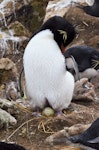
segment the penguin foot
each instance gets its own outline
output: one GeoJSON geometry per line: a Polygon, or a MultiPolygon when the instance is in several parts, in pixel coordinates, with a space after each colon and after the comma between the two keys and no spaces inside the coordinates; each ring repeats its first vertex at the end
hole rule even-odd
{"type": "Polygon", "coordinates": [[[36,107],[32,113],[33,116],[37,117],[41,117],[42,116],[41,112],[42,110],[38,107],[36,107]]]}
{"type": "Polygon", "coordinates": [[[74,143],[78,143],[79,141],[79,135],[74,135],[76,136],[72,136],[68,137],[68,140],[74,143]]]}
{"type": "Polygon", "coordinates": [[[66,114],[62,111],[56,111],[55,114],[56,118],[58,118],[62,120],[66,120],[66,114]]]}
{"type": "Polygon", "coordinates": [[[36,117],[40,117],[41,115],[41,113],[39,112],[33,112],[32,115],[36,117]]]}
{"type": "Polygon", "coordinates": [[[55,117],[56,115],[58,117],[63,115],[63,112],[61,111],[56,111],[55,113],[55,117]]]}

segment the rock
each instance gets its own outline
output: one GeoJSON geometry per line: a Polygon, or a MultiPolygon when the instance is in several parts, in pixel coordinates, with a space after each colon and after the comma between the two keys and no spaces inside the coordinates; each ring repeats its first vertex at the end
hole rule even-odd
{"type": "Polygon", "coordinates": [[[9,32],[12,32],[13,34],[13,36],[22,37],[30,38],[28,37],[30,37],[30,33],[29,32],[20,22],[16,21],[13,23],[12,23],[8,26],[9,30],[9,32]]]}
{"type": "Polygon", "coordinates": [[[83,132],[90,127],[91,124],[76,124],[70,127],[65,127],[64,129],[66,133],[67,131],[68,135],[69,136],[77,135],[83,132]]]}
{"type": "Polygon", "coordinates": [[[8,58],[1,58],[0,61],[0,70],[4,70],[2,69],[6,70],[10,70],[15,69],[15,64],[8,58]]]}
{"type": "Polygon", "coordinates": [[[18,76],[19,76],[17,68],[15,64],[8,58],[1,58],[0,61],[0,70],[1,74],[0,79],[0,97],[8,98],[9,97],[11,99],[15,100],[18,96],[17,89],[18,91],[18,76]]]}
{"type": "Polygon", "coordinates": [[[78,45],[78,43],[80,40],[85,41],[80,45],[87,45],[91,46],[95,48],[99,48],[98,41],[98,26],[99,22],[98,17],[94,17],[89,15],[85,13],[84,12],[82,9],[75,7],[70,7],[70,8],[67,13],[65,13],[64,17],[69,21],[75,26],[77,32],[77,36],[75,40],[74,40],[72,44],[74,44],[78,45]],[[86,34],[86,33],[90,33],[91,34],[86,34]]]}
{"type": "Polygon", "coordinates": [[[0,55],[2,56],[0,56],[1,58],[6,55],[11,54],[16,54],[22,52],[24,48],[25,48],[30,36],[30,35],[29,31],[19,22],[17,21],[13,23],[8,26],[9,30],[4,30],[4,32],[1,32],[1,36],[2,36],[0,39],[1,43],[0,44],[0,51],[2,51],[2,53],[0,55]]]}
{"type": "MultiPolygon", "coordinates": [[[[10,80],[16,79],[18,76],[19,75],[18,72],[16,65],[8,58],[1,58],[0,61],[0,71],[2,72],[3,71],[1,78],[2,79],[2,78],[6,80],[7,82],[8,78],[10,80]],[[6,78],[5,76],[6,74],[6,78]]],[[[1,80],[2,81],[4,82],[4,80],[1,80]]]]}
{"type": "Polygon", "coordinates": [[[24,5],[28,5],[30,2],[30,0],[23,0],[24,4],[24,5]]]}
{"type": "Polygon", "coordinates": [[[51,143],[49,144],[53,143],[56,138],[59,138],[63,136],[64,138],[64,136],[67,137],[67,134],[64,128],[63,130],[61,130],[47,137],[45,142],[47,143],[51,143]]]}
{"type": "Polygon", "coordinates": [[[88,82],[88,79],[87,78],[83,78],[81,79],[77,81],[76,80],[74,91],[73,100],[81,100],[90,101],[94,101],[96,97],[96,94],[94,89],[94,85],[92,83],[88,82]]]}
{"type": "Polygon", "coordinates": [[[17,103],[16,103],[12,101],[6,100],[8,99],[0,98],[0,108],[6,111],[7,112],[11,115],[17,115],[18,113],[17,103]]]}
{"type": "Polygon", "coordinates": [[[96,77],[91,79],[91,83],[94,85],[97,98],[98,104],[99,102],[99,76],[96,77]]]}
{"type": "Polygon", "coordinates": [[[0,17],[2,21],[1,24],[5,25],[6,27],[7,25],[7,20],[6,22],[7,17],[11,15],[11,14],[15,14],[13,15],[16,16],[16,10],[20,9],[24,4],[24,1],[22,0],[12,1],[14,0],[3,0],[0,4],[1,5],[0,9],[1,9],[0,13],[0,17]]]}
{"type": "Polygon", "coordinates": [[[10,100],[14,100],[14,101],[19,97],[18,92],[18,86],[16,82],[11,81],[11,83],[10,81],[7,85],[6,83],[6,90],[5,88],[6,92],[6,98],[10,100]]]}
{"type": "Polygon", "coordinates": [[[6,57],[8,57],[12,55],[12,54],[18,58],[20,59],[19,55],[22,56],[25,48],[30,37],[33,33],[39,27],[43,21],[43,17],[45,12],[45,6],[47,2],[45,0],[45,3],[39,1],[39,2],[35,0],[18,0],[14,2],[13,0],[3,0],[0,4],[0,42],[0,58],[8,56],[6,57]],[[33,32],[31,33],[29,32],[33,32]]]}
{"type": "Polygon", "coordinates": [[[79,134],[83,132],[87,129],[88,129],[88,127],[92,124],[76,124],[70,127],[63,127],[65,128],[53,134],[46,138],[46,142],[49,143],[53,143],[57,141],[56,139],[62,139],[60,138],[65,137],[65,139],[70,136],[79,134]]]}
{"type": "MultiPolygon", "coordinates": [[[[54,1],[49,1],[49,2],[46,9],[46,13],[44,21],[55,15],[63,16],[67,13],[68,13],[69,8],[72,6],[74,7],[76,5],[72,3],[72,0],[67,0],[69,1],[65,0],[52,0],[54,1]]],[[[86,0],[75,0],[73,1],[81,4],[86,3],[88,3],[85,5],[89,4],[89,5],[93,4],[93,0],[90,0],[90,2],[86,0]]]]}
{"type": "Polygon", "coordinates": [[[4,99],[0,98],[0,108],[4,109],[5,108],[12,108],[13,106],[13,104],[9,101],[6,99],[4,99]]]}
{"type": "Polygon", "coordinates": [[[0,128],[4,127],[4,125],[7,129],[9,126],[9,125],[13,125],[12,126],[16,125],[17,121],[16,119],[7,112],[4,110],[0,109],[0,128]]]}
{"type": "MultiPolygon", "coordinates": [[[[62,16],[64,16],[67,11],[68,11],[69,7],[69,5],[66,9],[66,7],[60,8],[61,6],[60,5],[61,1],[57,7],[56,9],[55,6],[56,5],[57,5],[56,1],[49,1],[48,5],[46,9],[46,14],[44,20],[44,22],[50,18],[51,17],[55,15],[62,16]],[[55,5],[55,3],[56,3],[56,4],[55,5]],[[60,10],[60,11],[59,12],[59,10],[60,10]]],[[[64,3],[64,5],[65,5],[65,4],[64,3]]]]}
{"type": "Polygon", "coordinates": [[[30,35],[30,34],[26,28],[20,23],[18,21],[14,22],[13,21],[15,20],[16,17],[16,20],[18,20],[17,17],[17,11],[21,9],[21,8],[26,6],[27,8],[28,1],[22,1],[18,0],[14,2],[13,0],[3,0],[0,4],[0,28],[1,26],[0,35],[0,56],[1,58],[5,56],[6,55],[11,54],[15,54],[20,53],[20,49],[24,49],[29,39],[30,35]],[[12,21],[13,23],[11,24],[12,21]]]}

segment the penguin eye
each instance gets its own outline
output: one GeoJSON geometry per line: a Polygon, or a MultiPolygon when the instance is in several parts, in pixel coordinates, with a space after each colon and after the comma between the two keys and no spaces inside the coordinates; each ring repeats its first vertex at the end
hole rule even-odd
{"type": "Polygon", "coordinates": [[[67,32],[63,30],[58,30],[59,33],[62,34],[64,43],[66,42],[67,38],[67,32]]]}

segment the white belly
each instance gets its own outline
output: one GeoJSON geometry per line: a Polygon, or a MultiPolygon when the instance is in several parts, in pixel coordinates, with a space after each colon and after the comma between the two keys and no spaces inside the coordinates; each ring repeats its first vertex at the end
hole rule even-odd
{"type": "MultiPolygon", "coordinates": [[[[70,103],[72,98],[74,87],[74,79],[72,75],[68,72],[66,71],[65,66],[65,59],[60,50],[56,42],[54,41],[53,36],[51,32],[47,31],[46,34],[48,34],[49,36],[44,39],[44,37],[43,38],[42,38],[42,33],[44,32],[39,33],[35,39],[35,37],[31,39],[25,50],[24,57],[24,67],[26,84],[27,92],[29,96],[31,99],[31,103],[33,106],[34,107],[38,107],[43,108],[46,101],[46,99],[47,99],[49,103],[53,108],[54,109],[58,109],[60,110],[67,107],[70,103]]],[[[45,34],[43,35],[43,36],[45,36],[45,34]]]]}

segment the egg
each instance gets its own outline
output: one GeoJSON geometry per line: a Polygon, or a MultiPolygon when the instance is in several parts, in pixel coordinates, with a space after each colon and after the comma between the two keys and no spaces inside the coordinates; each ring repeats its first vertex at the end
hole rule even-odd
{"type": "Polygon", "coordinates": [[[54,111],[51,107],[47,107],[43,109],[45,110],[42,111],[42,115],[48,117],[54,116],[54,111]]]}

